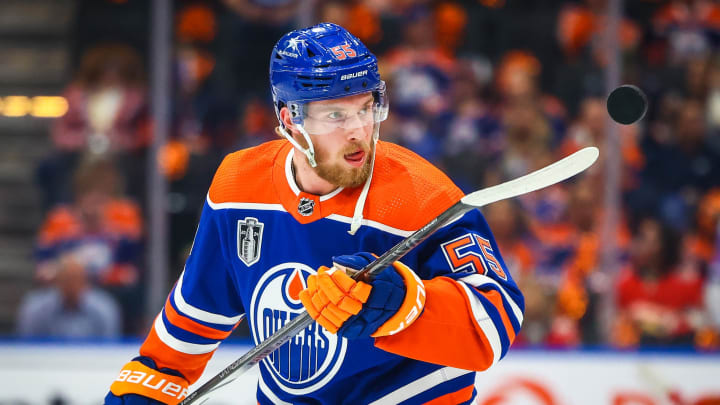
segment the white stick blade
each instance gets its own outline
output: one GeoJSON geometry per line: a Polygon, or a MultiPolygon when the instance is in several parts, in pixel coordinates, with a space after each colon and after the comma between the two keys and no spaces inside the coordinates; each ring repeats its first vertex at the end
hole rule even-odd
{"type": "Polygon", "coordinates": [[[462,198],[461,202],[468,205],[479,207],[498,201],[521,195],[547,187],[565,180],[589,168],[597,159],[600,151],[595,147],[586,147],[548,166],[513,180],[480,190],[469,194],[462,198]]]}

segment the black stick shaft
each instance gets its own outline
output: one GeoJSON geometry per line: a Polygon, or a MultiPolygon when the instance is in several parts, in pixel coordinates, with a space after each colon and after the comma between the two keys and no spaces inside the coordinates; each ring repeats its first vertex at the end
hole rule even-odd
{"type": "MultiPolygon", "coordinates": [[[[232,381],[238,376],[251,368],[307,327],[314,321],[307,312],[303,312],[268,338],[246,353],[196,390],[180,403],[180,405],[198,404],[200,400],[214,390],[232,381]]],[[[385,268],[401,258],[421,243],[440,228],[446,225],[456,218],[476,207],[457,202],[427,224],[398,243],[373,262],[369,264],[353,276],[354,279],[369,278],[377,274],[385,268]]]]}

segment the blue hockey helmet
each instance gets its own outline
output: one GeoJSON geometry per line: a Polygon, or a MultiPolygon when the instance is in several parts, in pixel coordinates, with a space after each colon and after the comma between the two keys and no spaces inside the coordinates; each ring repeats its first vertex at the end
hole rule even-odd
{"type": "Polygon", "coordinates": [[[281,125],[279,112],[284,106],[289,108],[293,123],[302,125],[305,116],[304,105],[308,102],[331,99],[371,92],[375,97],[375,121],[379,122],[387,118],[387,99],[385,93],[385,83],[380,79],[376,58],[361,41],[342,27],[331,23],[321,23],[311,27],[293,31],[282,37],[272,50],[269,73],[275,110],[281,125]]]}

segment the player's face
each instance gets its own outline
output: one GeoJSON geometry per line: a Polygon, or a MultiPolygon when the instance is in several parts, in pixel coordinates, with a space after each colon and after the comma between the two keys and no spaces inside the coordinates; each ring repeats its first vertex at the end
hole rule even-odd
{"type": "MultiPolygon", "coordinates": [[[[356,187],[362,185],[367,179],[371,171],[371,159],[374,148],[372,137],[374,123],[373,114],[373,97],[371,93],[366,93],[337,99],[318,101],[309,103],[307,107],[307,117],[305,117],[305,128],[310,135],[315,149],[317,165],[314,169],[320,177],[337,186],[348,187],[356,187]]],[[[307,147],[303,141],[303,146],[307,147]]]]}

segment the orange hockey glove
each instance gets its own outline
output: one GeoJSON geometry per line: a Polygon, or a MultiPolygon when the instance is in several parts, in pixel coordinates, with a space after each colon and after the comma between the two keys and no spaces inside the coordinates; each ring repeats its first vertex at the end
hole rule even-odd
{"type": "Polygon", "coordinates": [[[363,282],[356,282],[341,270],[335,267],[329,268],[323,266],[318,269],[317,275],[311,275],[307,281],[307,288],[300,293],[300,299],[308,312],[319,324],[332,333],[336,333],[346,320],[360,311],[370,295],[371,286],[363,282]]]}
{"type": "Polygon", "coordinates": [[[333,268],[321,267],[316,275],[308,277],[308,287],[300,293],[300,299],[310,315],[327,330],[347,338],[375,337],[395,334],[410,325],[421,314],[425,301],[425,291],[423,283],[411,269],[399,262],[381,272],[370,284],[354,280],[345,272],[361,269],[375,259],[372,255],[363,251],[354,255],[337,256],[333,258],[334,264],[333,268]]]}

